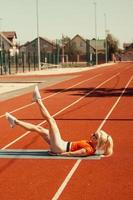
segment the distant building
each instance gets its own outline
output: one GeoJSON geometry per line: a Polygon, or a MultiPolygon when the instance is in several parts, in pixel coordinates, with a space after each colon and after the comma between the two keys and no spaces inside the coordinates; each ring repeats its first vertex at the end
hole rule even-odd
{"type": "MultiPolygon", "coordinates": [[[[71,42],[71,49],[72,47],[74,52],[75,51],[74,57],[73,61],[78,62],[92,62],[92,64],[95,64],[95,58],[96,50],[97,48],[98,59],[99,63],[104,62],[105,62],[105,40],[99,40],[98,38],[97,43],[95,39],[89,40],[84,38],[77,34],[77,35],[72,38],[70,42],[71,42]]],[[[65,45],[68,46],[68,44],[65,45]]],[[[70,60],[70,59],[71,58],[67,59],[70,60]]]]}
{"type": "Polygon", "coordinates": [[[133,43],[125,43],[124,42],[123,47],[125,51],[128,50],[132,50],[133,48],[133,43]]]}
{"type": "Polygon", "coordinates": [[[74,60],[76,62],[82,62],[86,61],[86,39],[85,39],[79,35],[78,34],[76,35],[71,39],[71,43],[73,46],[73,50],[75,51],[74,60]]]}
{"type": "Polygon", "coordinates": [[[78,34],[72,38],[71,41],[75,46],[77,50],[78,51],[79,51],[81,55],[87,54],[86,53],[86,39],[85,39],[79,35],[78,34]]]}
{"type": "Polygon", "coordinates": [[[127,61],[133,61],[133,43],[124,43],[123,46],[124,49],[122,53],[122,60],[127,61]]]}
{"type": "Polygon", "coordinates": [[[9,31],[11,32],[0,32],[0,50],[6,52],[10,51],[11,56],[15,55],[16,52],[18,52],[17,42],[16,41],[17,37],[16,32],[12,31],[14,32],[9,31]]]}
{"type": "MultiPolygon", "coordinates": [[[[53,58],[53,54],[56,53],[57,47],[56,43],[53,41],[51,41],[45,38],[41,37],[39,37],[40,46],[40,50],[41,62],[47,62],[51,63],[53,58]]],[[[20,46],[20,54],[23,53],[25,55],[26,59],[30,57],[30,60],[36,60],[36,64],[37,63],[38,55],[38,38],[35,38],[35,39],[20,46]]]]}
{"type": "Polygon", "coordinates": [[[89,48],[90,48],[89,52],[90,58],[90,62],[93,64],[95,64],[96,60],[96,54],[97,52],[98,60],[98,64],[104,63],[105,61],[105,40],[103,39],[97,39],[97,42],[95,38],[91,40],[89,40],[89,48]]]}
{"type": "Polygon", "coordinates": [[[99,39],[96,41],[95,39],[91,39],[93,40],[90,40],[90,45],[96,52],[96,47],[97,49],[98,54],[102,53],[103,55],[105,52],[105,40],[103,39],[99,39]]]}

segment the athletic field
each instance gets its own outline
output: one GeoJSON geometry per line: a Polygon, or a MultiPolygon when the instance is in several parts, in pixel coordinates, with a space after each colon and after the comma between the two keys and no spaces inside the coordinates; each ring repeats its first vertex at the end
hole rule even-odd
{"type": "Polygon", "coordinates": [[[133,139],[133,62],[122,62],[114,65],[105,66],[72,74],[54,75],[36,75],[23,77],[23,76],[4,78],[1,77],[1,81],[5,81],[11,83],[16,82],[29,81],[31,85],[21,90],[12,91],[5,94],[1,94],[0,107],[0,200],[54,200],[58,199],[63,200],[104,200],[131,200],[133,192],[133,155],[132,157],[133,147],[132,143],[133,139]],[[114,141],[114,153],[111,157],[98,159],[84,159],[80,158],[74,159],[56,158],[46,155],[42,156],[41,152],[48,149],[47,145],[37,133],[27,131],[19,127],[10,128],[5,116],[5,112],[10,112],[18,118],[22,120],[47,127],[47,125],[42,117],[36,104],[31,101],[32,97],[32,93],[35,83],[39,86],[41,95],[46,106],[50,112],[55,118],[60,129],[62,137],[66,140],[70,141],[84,139],[88,139],[91,133],[95,132],[99,128],[103,129],[111,135],[114,141]]]}

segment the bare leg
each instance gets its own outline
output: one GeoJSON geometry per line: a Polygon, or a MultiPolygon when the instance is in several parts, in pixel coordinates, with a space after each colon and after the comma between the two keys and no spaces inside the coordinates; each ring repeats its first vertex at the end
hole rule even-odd
{"type": "Polygon", "coordinates": [[[37,102],[40,110],[45,120],[48,122],[49,126],[49,134],[50,138],[51,148],[52,151],[58,153],[56,152],[60,153],[66,151],[66,146],[67,142],[63,141],[61,137],[60,132],[57,125],[55,120],[54,119],[50,114],[43,103],[41,99],[38,99],[37,102]]]}
{"type": "Polygon", "coordinates": [[[49,131],[40,126],[38,126],[25,122],[22,121],[17,119],[13,116],[8,113],[6,113],[6,118],[7,118],[9,122],[11,127],[13,128],[17,124],[22,127],[26,129],[27,130],[31,131],[35,131],[39,133],[48,144],[50,144],[50,148],[52,152],[57,153],[67,152],[66,151],[67,143],[69,142],[64,141],[61,137],[60,132],[57,125],[55,120],[54,119],[50,114],[43,103],[41,99],[41,97],[37,86],[36,85],[33,95],[34,99],[32,100],[36,101],[42,114],[44,118],[48,123],[49,127],[49,131]]]}
{"type": "Polygon", "coordinates": [[[16,119],[15,123],[20,126],[26,129],[27,130],[31,131],[35,131],[39,133],[42,138],[49,144],[50,144],[49,132],[48,129],[46,129],[38,125],[36,125],[29,123],[16,119]]]}

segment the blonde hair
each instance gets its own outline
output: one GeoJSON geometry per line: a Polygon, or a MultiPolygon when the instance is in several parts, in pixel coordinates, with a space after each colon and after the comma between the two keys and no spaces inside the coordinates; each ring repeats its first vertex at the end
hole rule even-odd
{"type": "Polygon", "coordinates": [[[98,130],[96,134],[98,135],[98,143],[96,147],[97,150],[101,150],[105,151],[102,153],[106,156],[111,156],[113,153],[113,140],[111,136],[106,133],[106,132],[102,130],[98,130]]]}

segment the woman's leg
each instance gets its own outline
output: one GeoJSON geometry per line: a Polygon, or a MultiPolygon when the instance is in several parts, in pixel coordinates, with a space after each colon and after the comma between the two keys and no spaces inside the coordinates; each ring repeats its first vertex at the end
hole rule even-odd
{"type": "Polygon", "coordinates": [[[42,114],[44,118],[48,123],[49,127],[49,134],[50,138],[51,150],[56,153],[58,153],[65,152],[66,150],[67,142],[63,141],[61,137],[60,132],[56,123],[56,122],[53,117],[52,117],[43,103],[41,99],[41,95],[40,94],[37,86],[36,86],[34,91],[33,94],[33,101],[36,101],[42,114]]]}
{"type": "Polygon", "coordinates": [[[33,131],[37,131],[35,132],[39,133],[40,136],[49,144],[50,144],[49,131],[49,130],[38,125],[36,125],[29,123],[16,119],[16,124],[26,129],[26,130],[33,131]]]}
{"type": "Polygon", "coordinates": [[[57,152],[59,153],[63,151],[63,152],[67,150],[66,149],[67,142],[66,142],[63,140],[62,139],[60,133],[60,132],[57,125],[55,120],[50,114],[43,103],[41,99],[38,99],[37,102],[40,110],[45,120],[48,122],[49,126],[49,133],[50,139],[51,149],[52,151],[57,153],[57,152]]]}
{"type": "Polygon", "coordinates": [[[26,129],[27,130],[31,131],[35,131],[39,133],[42,138],[49,144],[50,144],[50,140],[49,133],[48,129],[46,129],[38,125],[36,125],[29,123],[19,120],[12,115],[8,113],[6,113],[6,117],[8,120],[10,124],[10,125],[12,128],[16,126],[14,125],[18,125],[26,129]]]}

